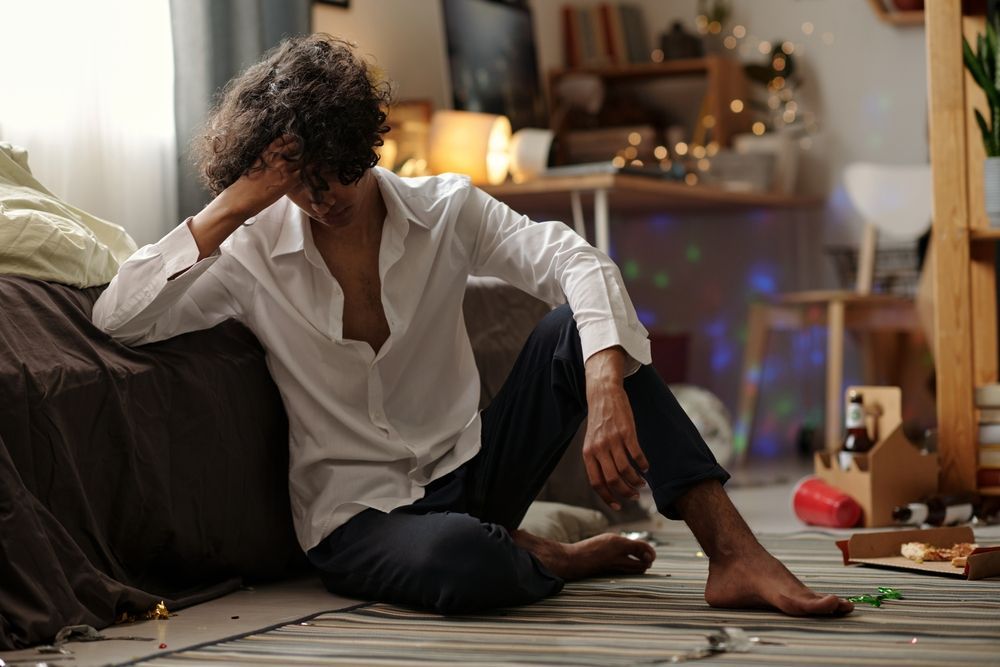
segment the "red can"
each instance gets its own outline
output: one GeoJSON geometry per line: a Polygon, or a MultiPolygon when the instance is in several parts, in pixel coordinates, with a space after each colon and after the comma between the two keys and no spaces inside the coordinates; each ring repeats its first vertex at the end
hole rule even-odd
{"type": "Polygon", "coordinates": [[[800,481],[793,492],[793,506],[796,516],[806,524],[841,528],[848,528],[857,525],[862,515],[862,509],[858,502],[849,495],[814,476],[809,476],[800,481]]]}

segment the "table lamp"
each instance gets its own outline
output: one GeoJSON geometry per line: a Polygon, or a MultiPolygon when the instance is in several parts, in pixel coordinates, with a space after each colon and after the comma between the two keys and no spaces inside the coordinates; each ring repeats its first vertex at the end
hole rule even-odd
{"type": "Polygon", "coordinates": [[[511,135],[511,124],[505,116],[465,111],[441,110],[435,112],[431,121],[429,141],[429,166],[432,173],[454,172],[468,174],[474,183],[496,185],[503,183],[507,176],[509,164],[508,147],[511,135]]]}
{"type": "Polygon", "coordinates": [[[553,130],[538,128],[522,128],[513,134],[509,147],[510,161],[509,169],[514,183],[522,183],[538,176],[547,169],[549,154],[554,136],[553,130]]]}

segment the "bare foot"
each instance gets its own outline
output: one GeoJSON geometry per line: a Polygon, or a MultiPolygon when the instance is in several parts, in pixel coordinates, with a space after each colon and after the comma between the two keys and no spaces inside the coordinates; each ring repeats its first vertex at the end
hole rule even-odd
{"type": "Polygon", "coordinates": [[[761,547],[751,556],[745,555],[741,558],[710,559],[709,576],[705,591],[705,598],[710,606],[725,608],[763,608],[774,609],[793,616],[843,615],[851,612],[855,606],[850,602],[835,596],[815,593],[795,577],[784,565],[761,547]]]}
{"type": "Polygon", "coordinates": [[[647,570],[655,558],[655,550],[647,543],[612,534],[603,534],[571,544],[561,543],[536,536],[521,530],[511,532],[514,542],[534,555],[551,572],[568,581],[577,580],[602,574],[615,573],[641,574],[647,570]]]}

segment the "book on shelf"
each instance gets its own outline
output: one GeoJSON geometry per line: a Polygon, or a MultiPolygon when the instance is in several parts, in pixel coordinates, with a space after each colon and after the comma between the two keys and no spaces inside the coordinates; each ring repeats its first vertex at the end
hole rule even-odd
{"type": "Polygon", "coordinates": [[[1000,408],[979,408],[979,424],[1000,424],[1000,408]]]}
{"type": "Polygon", "coordinates": [[[589,8],[577,8],[576,11],[580,37],[582,63],[579,63],[584,66],[597,66],[603,64],[600,50],[599,37],[596,26],[593,20],[593,14],[589,8]]]}
{"type": "Polygon", "coordinates": [[[978,429],[978,441],[980,445],[1000,445],[1000,424],[984,423],[981,422],[978,429]]]}
{"type": "Polygon", "coordinates": [[[601,3],[597,8],[601,36],[603,40],[604,48],[610,62],[615,65],[620,65],[626,63],[624,34],[622,30],[618,9],[607,3],[601,3]]]}
{"type": "Polygon", "coordinates": [[[1000,447],[984,446],[980,445],[979,450],[978,463],[980,468],[1000,468],[1000,447]]]}
{"type": "Polygon", "coordinates": [[[567,68],[593,67],[649,61],[649,39],[641,8],[635,5],[604,2],[586,7],[578,7],[571,4],[561,5],[561,16],[564,60],[567,68]]]}
{"type": "Polygon", "coordinates": [[[977,407],[982,408],[995,408],[1000,409],[1000,383],[992,383],[975,388],[975,402],[977,407]]]}
{"type": "Polygon", "coordinates": [[[581,61],[578,30],[576,14],[576,9],[568,4],[561,7],[564,55],[565,66],[570,68],[579,66],[581,61]]]}
{"type": "Polygon", "coordinates": [[[981,488],[986,487],[1000,487],[1000,467],[980,467],[977,472],[977,487],[981,488]]]}
{"type": "Polygon", "coordinates": [[[641,8],[635,5],[628,4],[620,6],[621,14],[628,54],[629,63],[641,63],[650,61],[649,37],[646,31],[646,25],[641,8]]]}
{"type": "Polygon", "coordinates": [[[590,162],[610,160],[621,151],[630,145],[629,137],[636,133],[640,139],[637,149],[639,158],[648,161],[652,160],[654,150],[658,137],[654,127],[647,124],[637,124],[622,126],[573,129],[564,133],[560,139],[563,143],[565,159],[569,163],[590,162]]]}

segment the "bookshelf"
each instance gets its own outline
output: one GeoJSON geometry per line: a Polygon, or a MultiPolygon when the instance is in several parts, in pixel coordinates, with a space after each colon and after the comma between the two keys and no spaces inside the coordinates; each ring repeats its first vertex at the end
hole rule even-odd
{"type": "MultiPolygon", "coordinates": [[[[998,382],[996,263],[996,241],[1000,239],[1000,230],[989,228],[983,201],[983,148],[978,129],[972,119],[972,109],[985,107],[985,98],[963,66],[962,36],[973,38],[985,29],[983,17],[964,17],[958,0],[928,3],[926,7],[930,144],[934,194],[933,227],[933,251],[934,331],[937,380],[937,404],[942,490],[950,491],[975,489],[978,463],[978,427],[974,397],[975,388],[998,382]]],[[[982,492],[996,493],[996,488],[982,492]]]]}
{"type": "MultiPolygon", "coordinates": [[[[729,107],[733,99],[746,100],[750,91],[741,61],[717,54],[700,58],[674,60],[657,63],[652,62],[615,65],[587,66],[551,70],[549,77],[550,98],[557,83],[564,77],[575,74],[588,74],[601,78],[608,90],[606,104],[614,104],[615,89],[623,85],[637,85],[666,78],[700,76],[705,78],[706,92],[702,105],[705,112],[714,118],[715,124],[711,131],[714,138],[721,146],[729,146],[735,133],[748,132],[753,120],[749,104],[745,105],[743,111],[735,112],[729,107]]],[[[558,131],[567,131],[573,128],[552,128],[558,131]]]]}

